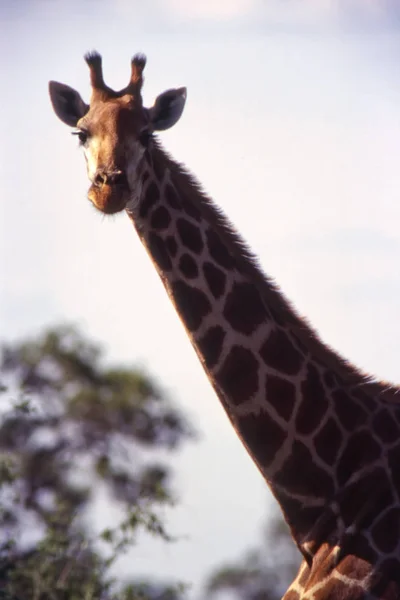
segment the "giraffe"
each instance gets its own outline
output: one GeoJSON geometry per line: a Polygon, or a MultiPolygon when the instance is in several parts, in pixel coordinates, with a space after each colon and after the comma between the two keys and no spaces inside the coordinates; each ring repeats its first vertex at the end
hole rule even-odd
{"type": "Polygon", "coordinates": [[[101,213],[111,214],[126,210],[156,269],[206,373],[235,430],[275,496],[303,558],[298,575],[283,600],[400,600],[400,388],[367,376],[323,343],[311,326],[299,316],[275,284],[260,268],[256,259],[221,210],[213,203],[190,172],[166,153],[154,133],[172,127],[181,117],[186,99],[186,88],[171,89],[159,95],[150,109],[143,106],[141,92],[146,56],[138,54],[132,58],[129,84],[117,93],[106,85],[103,78],[101,56],[95,51],[84,56],[90,71],[92,94],[89,106],[72,87],[53,81],[48,85],[55,114],[77,134],[85,156],[90,184],[88,198],[101,213]]]}

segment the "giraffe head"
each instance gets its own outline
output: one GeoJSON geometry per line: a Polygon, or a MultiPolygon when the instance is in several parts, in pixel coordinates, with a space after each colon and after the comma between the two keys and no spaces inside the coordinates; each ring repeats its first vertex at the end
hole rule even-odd
{"type": "Polygon", "coordinates": [[[131,75],[128,85],[118,92],[111,89],[104,83],[101,56],[96,52],[86,54],[85,59],[89,67],[92,92],[90,106],[85,103],[78,92],[66,85],[53,81],[49,83],[50,98],[56,115],[65,123],[75,129],[73,133],[77,135],[84,151],[88,174],[91,184],[88,194],[89,199],[102,213],[111,214],[123,210],[129,201],[137,196],[140,167],[151,140],[152,132],[168,129],[178,121],[183,111],[186,98],[186,88],[171,89],[159,95],[151,108],[143,107],[141,90],[146,59],[144,55],[135,55],[131,62],[131,75]]]}

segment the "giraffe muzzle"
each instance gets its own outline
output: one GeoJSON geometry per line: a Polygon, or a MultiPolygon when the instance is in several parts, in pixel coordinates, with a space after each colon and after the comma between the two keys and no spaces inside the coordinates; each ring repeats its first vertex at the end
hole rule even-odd
{"type": "Polygon", "coordinates": [[[88,193],[88,198],[96,208],[105,214],[113,214],[124,210],[129,198],[129,190],[128,181],[125,172],[120,170],[110,171],[111,172],[99,171],[97,172],[88,193]]]}
{"type": "Polygon", "coordinates": [[[115,170],[117,171],[108,172],[100,171],[96,173],[93,184],[100,187],[106,185],[110,185],[128,186],[127,178],[125,172],[121,170],[115,170]]]}

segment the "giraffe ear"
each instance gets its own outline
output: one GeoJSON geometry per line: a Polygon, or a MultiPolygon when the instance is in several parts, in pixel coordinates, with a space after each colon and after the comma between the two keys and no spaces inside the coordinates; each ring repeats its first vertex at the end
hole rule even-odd
{"type": "Polygon", "coordinates": [[[79,93],[72,88],[64,84],[53,81],[49,81],[49,89],[50,97],[54,111],[61,121],[72,127],[76,126],[78,121],[86,114],[90,107],[84,103],[79,93]]]}
{"type": "Polygon", "coordinates": [[[175,125],[182,115],[186,99],[187,91],[185,87],[168,90],[161,94],[157,97],[153,107],[149,109],[150,116],[150,120],[153,130],[158,131],[166,130],[175,125]]]}

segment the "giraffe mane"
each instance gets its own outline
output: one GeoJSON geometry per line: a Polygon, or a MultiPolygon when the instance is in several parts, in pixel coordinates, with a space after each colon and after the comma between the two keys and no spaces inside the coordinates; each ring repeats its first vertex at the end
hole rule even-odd
{"type": "Polygon", "coordinates": [[[205,192],[202,186],[193,174],[183,165],[174,160],[162,147],[158,140],[154,138],[154,166],[157,170],[157,162],[165,164],[170,170],[172,180],[177,186],[221,235],[227,247],[238,262],[243,272],[248,274],[255,283],[262,299],[272,312],[277,321],[284,321],[301,346],[305,347],[322,365],[331,370],[342,380],[345,385],[359,390],[360,395],[365,394],[371,397],[379,396],[383,400],[390,402],[400,402],[400,387],[388,382],[379,380],[363,371],[346,359],[340,356],[337,352],[324,342],[306,318],[300,316],[292,304],[284,295],[275,281],[264,273],[258,259],[237,231],[225,214],[205,192]]]}

